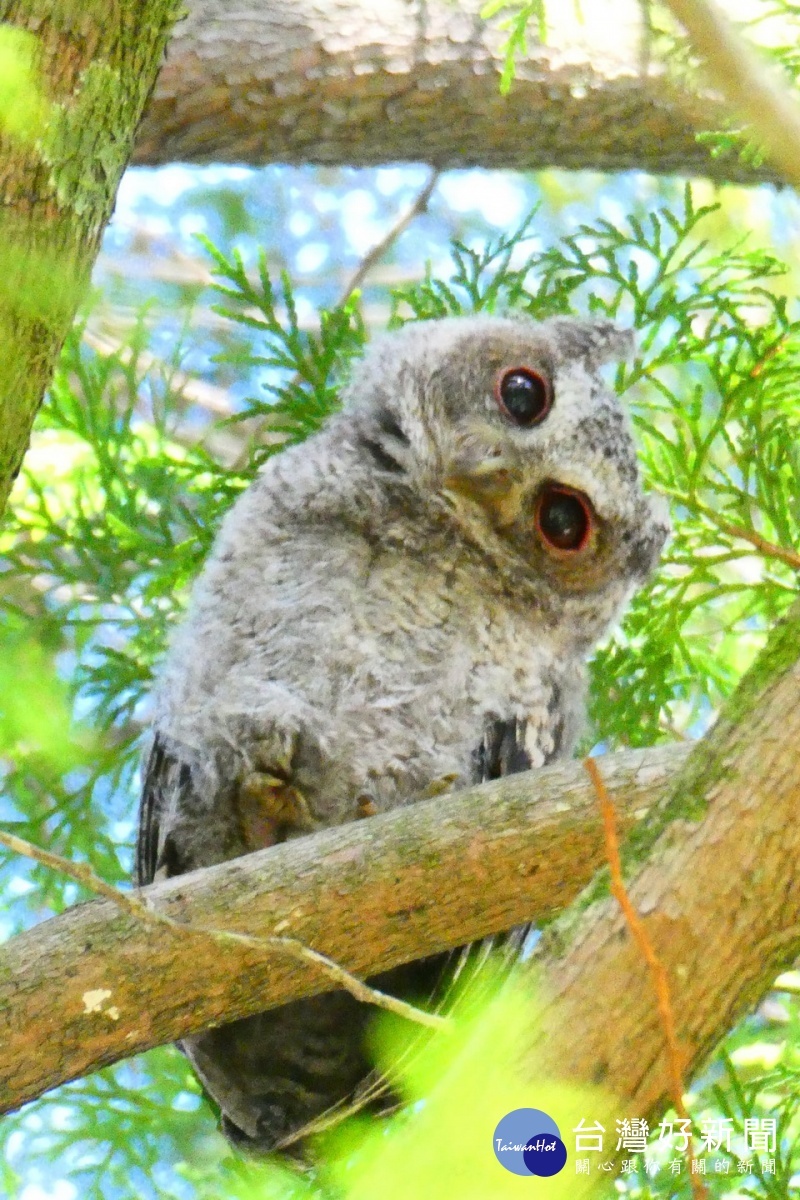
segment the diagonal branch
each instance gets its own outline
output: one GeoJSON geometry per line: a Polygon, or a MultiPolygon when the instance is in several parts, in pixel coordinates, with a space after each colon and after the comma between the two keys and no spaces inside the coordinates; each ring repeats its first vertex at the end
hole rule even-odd
{"type": "MultiPolygon", "coordinates": [[[[777,628],[709,735],[695,747],[660,808],[645,819],[628,849],[629,893],[657,958],[667,973],[686,1078],[700,1068],[723,1034],[760,999],[778,973],[800,953],[800,824],[797,820],[800,786],[797,746],[800,738],[800,602],[777,628]]],[[[538,1033],[532,1058],[540,1069],[556,1070],[561,1077],[604,1084],[644,1114],[660,1112],[669,1094],[668,1053],[645,962],[606,886],[598,886],[544,937],[544,968],[554,1000],[538,1033]]],[[[615,784],[603,773],[612,796],[615,784]]]]}
{"type": "Polygon", "coordinates": [[[724,12],[711,0],[666,0],[667,6],[688,32],[694,49],[702,58],[706,74],[720,90],[733,109],[747,121],[753,134],[764,146],[770,159],[786,180],[796,188],[800,185],[800,106],[791,94],[787,79],[782,79],[739,33],[724,12]]]}
{"type": "MultiPolygon", "coordinates": [[[[610,882],[610,890],[624,915],[628,930],[649,968],[665,1042],[670,1087],[669,1092],[673,1106],[679,1117],[688,1122],[690,1118],[684,1102],[685,1087],[680,1050],[675,1031],[675,1017],[666,970],[654,950],[640,916],[631,902],[623,877],[615,809],[596,759],[586,758],[584,765],[593,783],[603,817],[610,882]]],[[[691,1142],[687,1140],[686,1155],[692,1191],[697,1200],[707,1200],[707,1193],[696,1173],[695,1160],[691,1142]]]]}
{"type": "MultiPolygon", "coordinates": [[[[82,904],[10,940],[0,951],[0,1111],[12,1108],[59,1083],[187,1033],[331,987],[326,978],[289,954],[269,955],[247,943],[246,938],[289,937],[362,976],[556,912],[577,893],[603,861],[603,833],[592,788],[580,764],[565,764],[522,775],[302,838],[205,870],[143,889],[138,894],[154,912],[178,925],[157,928],[108,899],[82,904]],[[188,925],[245,935],[228,941],[189,935],[188,925]]],[[[627,829],[687,755],[684,746],[623,753],[608,760],[607,778],[627,829]]]]}

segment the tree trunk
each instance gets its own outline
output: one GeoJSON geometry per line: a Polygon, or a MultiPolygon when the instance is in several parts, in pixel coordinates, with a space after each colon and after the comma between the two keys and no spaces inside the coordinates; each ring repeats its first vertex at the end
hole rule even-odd
{"type": "Polygon", "coordinates": [[[439,167],[569,168],[615,171],[632,169],[746,181],[776,177],[768,165],[743,164],[734,154],[714,158],[694,133],[723,124],[723,113],[716,95],[693,95],[671,81],[663,67],[650,59],[640,0],[593,0],[592,4],[547,3],[548,43],[537,44],[534,20],[529,31],[530,56],[519,64],[509,95],[499,94],[505,32],[479,18],[483,0],[339,0],[313,5],[294,0],[279,5],[251,0],[191,0],[189,16],[177,29],[137,144],[134,162],[152,165],[171,161],[264,163],[273,162],[369,165],[397,161],[426,162],[439,167]]]}
{"type": "Polygon", "coordinates": [[[180,7],[179,0],[120,0],[112,6],[99,3],[54,5],[48,0],[16,0],[0,4],[0,24],[31,32],[29,39],[14,43],[22,62],[30,58],[34,72],[30,86],[20,93],[10,120],[7,108],[0,148],[0,334],[3,350],[0,366],[0,515],[27,448],[31,426],[83,290],[113,206],[119,180],[129,160],[134,137],[163,56],[166,41],[180,7]],[[16,128],[27,112],[27,133],[16,128]]]}

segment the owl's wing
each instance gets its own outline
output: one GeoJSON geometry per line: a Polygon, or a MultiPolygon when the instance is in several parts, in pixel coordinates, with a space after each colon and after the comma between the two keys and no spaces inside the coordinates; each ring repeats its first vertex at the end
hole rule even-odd
{"type": "Polygon", "coordinates": [[[167,875],[180,874],[179,863],[169,861],[172,843],[167,841],[165,827],[170,813],[177,810],[190,811],[199,807],[192,785],[191,772],[189,766],[168,750],[164,739],[155,735],[145,767],[139,814],[138,834],[135,858],[136,884],[143,886],[152,882],[158,870],[164,869],[167,875]]]}
{"type": "Polygon", "coordinates": [[[487,722],[483,738],[473,754],[473,784],[478,784],[530,769],[532,764],[530,756],[525,747],[526,722],[521,719],[511,718],[506,720],[495,719],[487,722]]]}

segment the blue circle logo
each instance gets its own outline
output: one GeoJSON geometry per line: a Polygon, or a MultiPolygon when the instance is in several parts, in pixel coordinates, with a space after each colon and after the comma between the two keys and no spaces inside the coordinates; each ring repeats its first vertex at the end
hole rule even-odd
{"type": "Polygon", "coordinates": [[[495,1156],[504,1168],[517,1175],[528,1176],[550,1177],[561,1171],[566,1163],[567,1151],[556,1122],[542,1110],[531,1108],[521,1108],[512,1111],[502,1118],[494,1131],[493,1146],[495,1156]]]}

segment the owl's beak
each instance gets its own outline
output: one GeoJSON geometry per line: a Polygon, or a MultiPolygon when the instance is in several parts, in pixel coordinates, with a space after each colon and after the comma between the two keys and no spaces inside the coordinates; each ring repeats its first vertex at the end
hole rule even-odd
{"type": "Polygon", "coordinates": [[[502,526],[513,524],[519,514],[523,493],[522,481],[518,465],[497,449],[476,453],[477,447],[465,447],[451,458],[447,468],[443,486],[445,491],[465,497],[486,509],[495,525],[502,526]]]}

